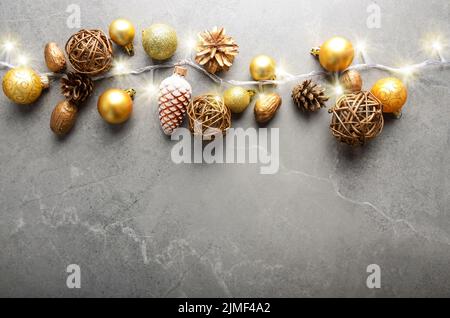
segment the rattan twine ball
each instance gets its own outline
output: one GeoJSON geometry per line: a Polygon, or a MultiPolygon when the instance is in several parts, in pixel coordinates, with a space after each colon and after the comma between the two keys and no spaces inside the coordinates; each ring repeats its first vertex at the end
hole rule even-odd
{"type": "Polygon", "coordinates": [[[225,134],[231,126],[231,111],[224,103],[222,97],[212,94],[208,94],[195,97],[188,107],[188,113],[190,129],[196,135],[201,135],[205,139],[212,139],[219,133],[225,134]]]}
{"type": "Polygon", "coordinates": [[[370,92],[360,91],[362,92],[346,94],[338,99],[335,106],[331,108],[329,112],[332,113],[331,128],[332,134],[340,141],[350,145],[362,145],[367,141],[376,137],[381,133],[384,125],[381,102],[370,92]]]}
{"type": "Polygon", "coordinates": [[[91,76],[95,76],[107,71],[112,67],[113,55],[112,44],[104,32],[100,30],[88,30],[84,29],[71,36],[66,44],[65,49],[69,59],[70,63],[75,71],[79,73],[91,76]]]}

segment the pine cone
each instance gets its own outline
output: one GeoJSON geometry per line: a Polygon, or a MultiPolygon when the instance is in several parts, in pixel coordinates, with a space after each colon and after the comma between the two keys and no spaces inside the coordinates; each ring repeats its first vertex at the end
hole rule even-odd
{"type": "Polygon", "coordinates": [[[304,110],[313,112],[325,107],[325,102],[329,100],[329,97],[325,96],[324,91],[325,91],[320,85],[316,83],[311,80],[307,80],[293,88],[292,97],[295,104],[300,108],[304,110]]]}
{"type": "Polygon", "coordinates": [[[82,74],[71,72],[67,73],[67,78],[61,78],[61,89],[62,93],[69,101],[78,105],[82,103],[90,96],[93,91],[94,87],[93,82],[89,76],[82,74]]]}
{"type": "Polygon", "coordinates": [[[234,58],[239,54],[239,47],[232,37],[225,34],[225,29],[216,27],[211,31],[206,31],[200,34],[199,35],[199,42],[197,45],[197,49],[196,62],[200,65],[205,67],[207,71],[213,74],[222,71],[228,71],[234,62],[234,58]]]}

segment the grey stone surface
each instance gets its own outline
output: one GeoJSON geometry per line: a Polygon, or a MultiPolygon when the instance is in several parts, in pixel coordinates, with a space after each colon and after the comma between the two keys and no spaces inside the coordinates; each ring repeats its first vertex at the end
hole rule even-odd
{"type": "MultiPolygon", "coordinates": [[[[388,120],[382,136],[365,147],[352,149],[335,142],[328,131],[329,117],[326,111],[310,116],[301,115],[288,98],[293,83],[276,87],[285,99],[282,108],[269,127],[280,128],[280,172],[275,175],[260,175],[258,165],[174,165],[169,157],[173,144],[160,133],[156,97],[143,95],[141,90],[150,79],[150,74],[104,81],[97,84],[95,94],[83,109],[73,133],[64,140],[55,139],[48,127],[51,110],[61,98],[57,84],[32,107],[19,107],[0,96],[0,296],[54,296],[195,297],[199,296],[272,297],[359,296],[365,297],[432,296],[450,296],[450,182],[449,69],[429,68],[409,84],[410,97],[402,120],[388,120]],[[97,115],[96,99],[103,90],[114,86],[135,88],[142,93],[136,100],[134,116],[130,122],[118,128],[108,127],[97,115]],[[66,287],[66,267],[70,264],[79,264],[82,272],[82,289],[72,291],[66,287]],[[366,287],[367,265],[379,264],[382,270],[382,289],[371,290],[366,287]]],[[[421,39],[428,34],[440,32],[449,39],[449,1],[376,1],[381,8],[382,28],[369,30],[366,25],[368,1],[140,1],[136,0],[118,1],[19,0],[0,2],[0,36],[11,34],[18,39],[36,69],[44,70],[43,47],[47,41],[56,41],[62,46],[74,31],[66,26],[66,7],[73,2],[81,6],[82,27],[106,29],[111,19],[127,16],[141,29],[155,22],[169,23],[177,29],[181,40],[216,25],[225,26],[241,45],[241,53],[227,78],[248,79],[248,65],[251,57],[261,52],[272,55],[292,73],[305,73],[320,67],[308,54],[309,48],[336,34],[367,41],[373,61],[391,65],[422,61],[430,56],[422,50],[421,39]]],[[[221,89],[192,69],[188,77],[194,88],[194,95],[221,89]]],[[[129,61],[133,68],[151,63],[144,53],[138,36],[136,43],[137,55],[129,61]]],[[[235,119],[234,127],[257,127],[249,109],[241,118],[235,119]]],[[[364,75],[366,89],[385,73],[368,70],[364,75]]],[[[155,73],[155,84],[170,74],[169,70],[155,73]]],[[[181,47],[174,61],[186,56],[181,47]]]]}

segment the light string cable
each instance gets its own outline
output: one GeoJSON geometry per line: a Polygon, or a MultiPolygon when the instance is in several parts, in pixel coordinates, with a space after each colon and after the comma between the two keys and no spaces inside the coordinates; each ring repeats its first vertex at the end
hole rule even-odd
{"type": "MultiPolygon", "coordinates": [[[[114,69],[106,75],[96,77],[92,80],[98,81],[119,76],[136,75],[140,75],[148,72],[152,72],[159,69],[165,69],[172,68],[176,66],[188,66],[202,73],[215,83],[221,85],[226,84],[234,86],[250,86],[255,85],[261,88],[266,85],[279,85],[307,78],[314,77],[327,76],[332,73],[323,70],[295,75],[286,72],[280,69],[276,69],[280,79],[263,81],[255,81],[251,80],[243,81],[229,79],[225,79],[209,72],[189,58],[186,58],[174,63],[170,63],[151,65],[146,66],[132,70],[127,70],[119,71],[114,69]]],[[[369,62],[368,56],[363,49],[358,49],[360,63],[350,66],[348,70],[361,70],[376,69],[395,74],[410,75],[426,68],[433,66],[437,66],[446,67],[450,66],[450,62],[445,59],[441,51],[441,48],[435,47],[433,51],[436,53],[437,59],[429,59],[419,63],[410,65],[403,67],[395,67],[369,62]]],[[[49,80],[56,80],[65,74],[49,73],[41,73],[49,78],[49,80]]],[[[16,67],[7,61],[0,61],[0,69],[11,69],[16,67]]]]}

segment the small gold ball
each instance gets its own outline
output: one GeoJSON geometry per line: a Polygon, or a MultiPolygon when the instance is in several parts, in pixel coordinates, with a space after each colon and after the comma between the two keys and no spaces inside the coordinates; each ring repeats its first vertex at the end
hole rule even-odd
{"type": "Polygon", "coordinates": [[[135,29],[132,23],[125,19],[118,19],[113,21],[110,25],[109,30],[110,37],[113,42],[120,46],[123,46],[130,55],[134,52],[133,43],[135,36],[135,29]]]}
{"type": "Polygon", "coordinates": [[[353,45],[350,41],[342,37],[333,37],[327,41],[320,47],[319,58],[320,63],[324,69],[330,72],[336,72],[343,71],[349,67],[352,63],[354,58],[355,52],[353,45]]]}
{"type": "Polygon", "coordinates": [[[2,85],[4,93],[9,99],[15,103],[25,105],[34,103],[37,99],[41,96],[43,88],[43,84],[41,79],[39,75],[32,69],[28,67],[18,67],[8,71],[5,75],[3,79],[2,85]]]}
{"type": "Polygon", "coordinates": [[[142,42],[144,49],[151,58],[157,60],[165,60],[171,58],[175,53],[178,45],[178,41],[176,32],[171,26],[164,24],[155,24],[142,31],[142,42]]]}
{"type": "Polygon", "coordinates": [[[254,58],[251,62],[250,67],[250,72],[252,77],[255,81],[274,80],[276,79],[276,63],[273,58],[266,55],[259,55],[254,58]]]}
{"type": "Polygon", "coordinates": [[[133,107],[133,101],[130,95],[126,91],[119,89],[109,89],[102,94],[99,98],[97,106],[99,113],[103,119],[107,122],[111,124],[119,124],[123,123],[129,119],[132,113],[133,107]]]}
{"type": "Polygon", "coordinates": [[[397,113],[401,111],[407,100],[408,93],[406,88],[402,81],[396,78],[390,77],[377,81],[371,90],[371,92],[383,105],[383,112],[388,113],[397,113]]]}
{"type": "Polygon", "coordinates": [[[234,113],[241,113],[247,109],[251,102],[252,97],[254,96],[255,92],[250,90],[246,90],[240,87],[232,87],[224,92],[224,101],[226,106],[234,113]]]}

